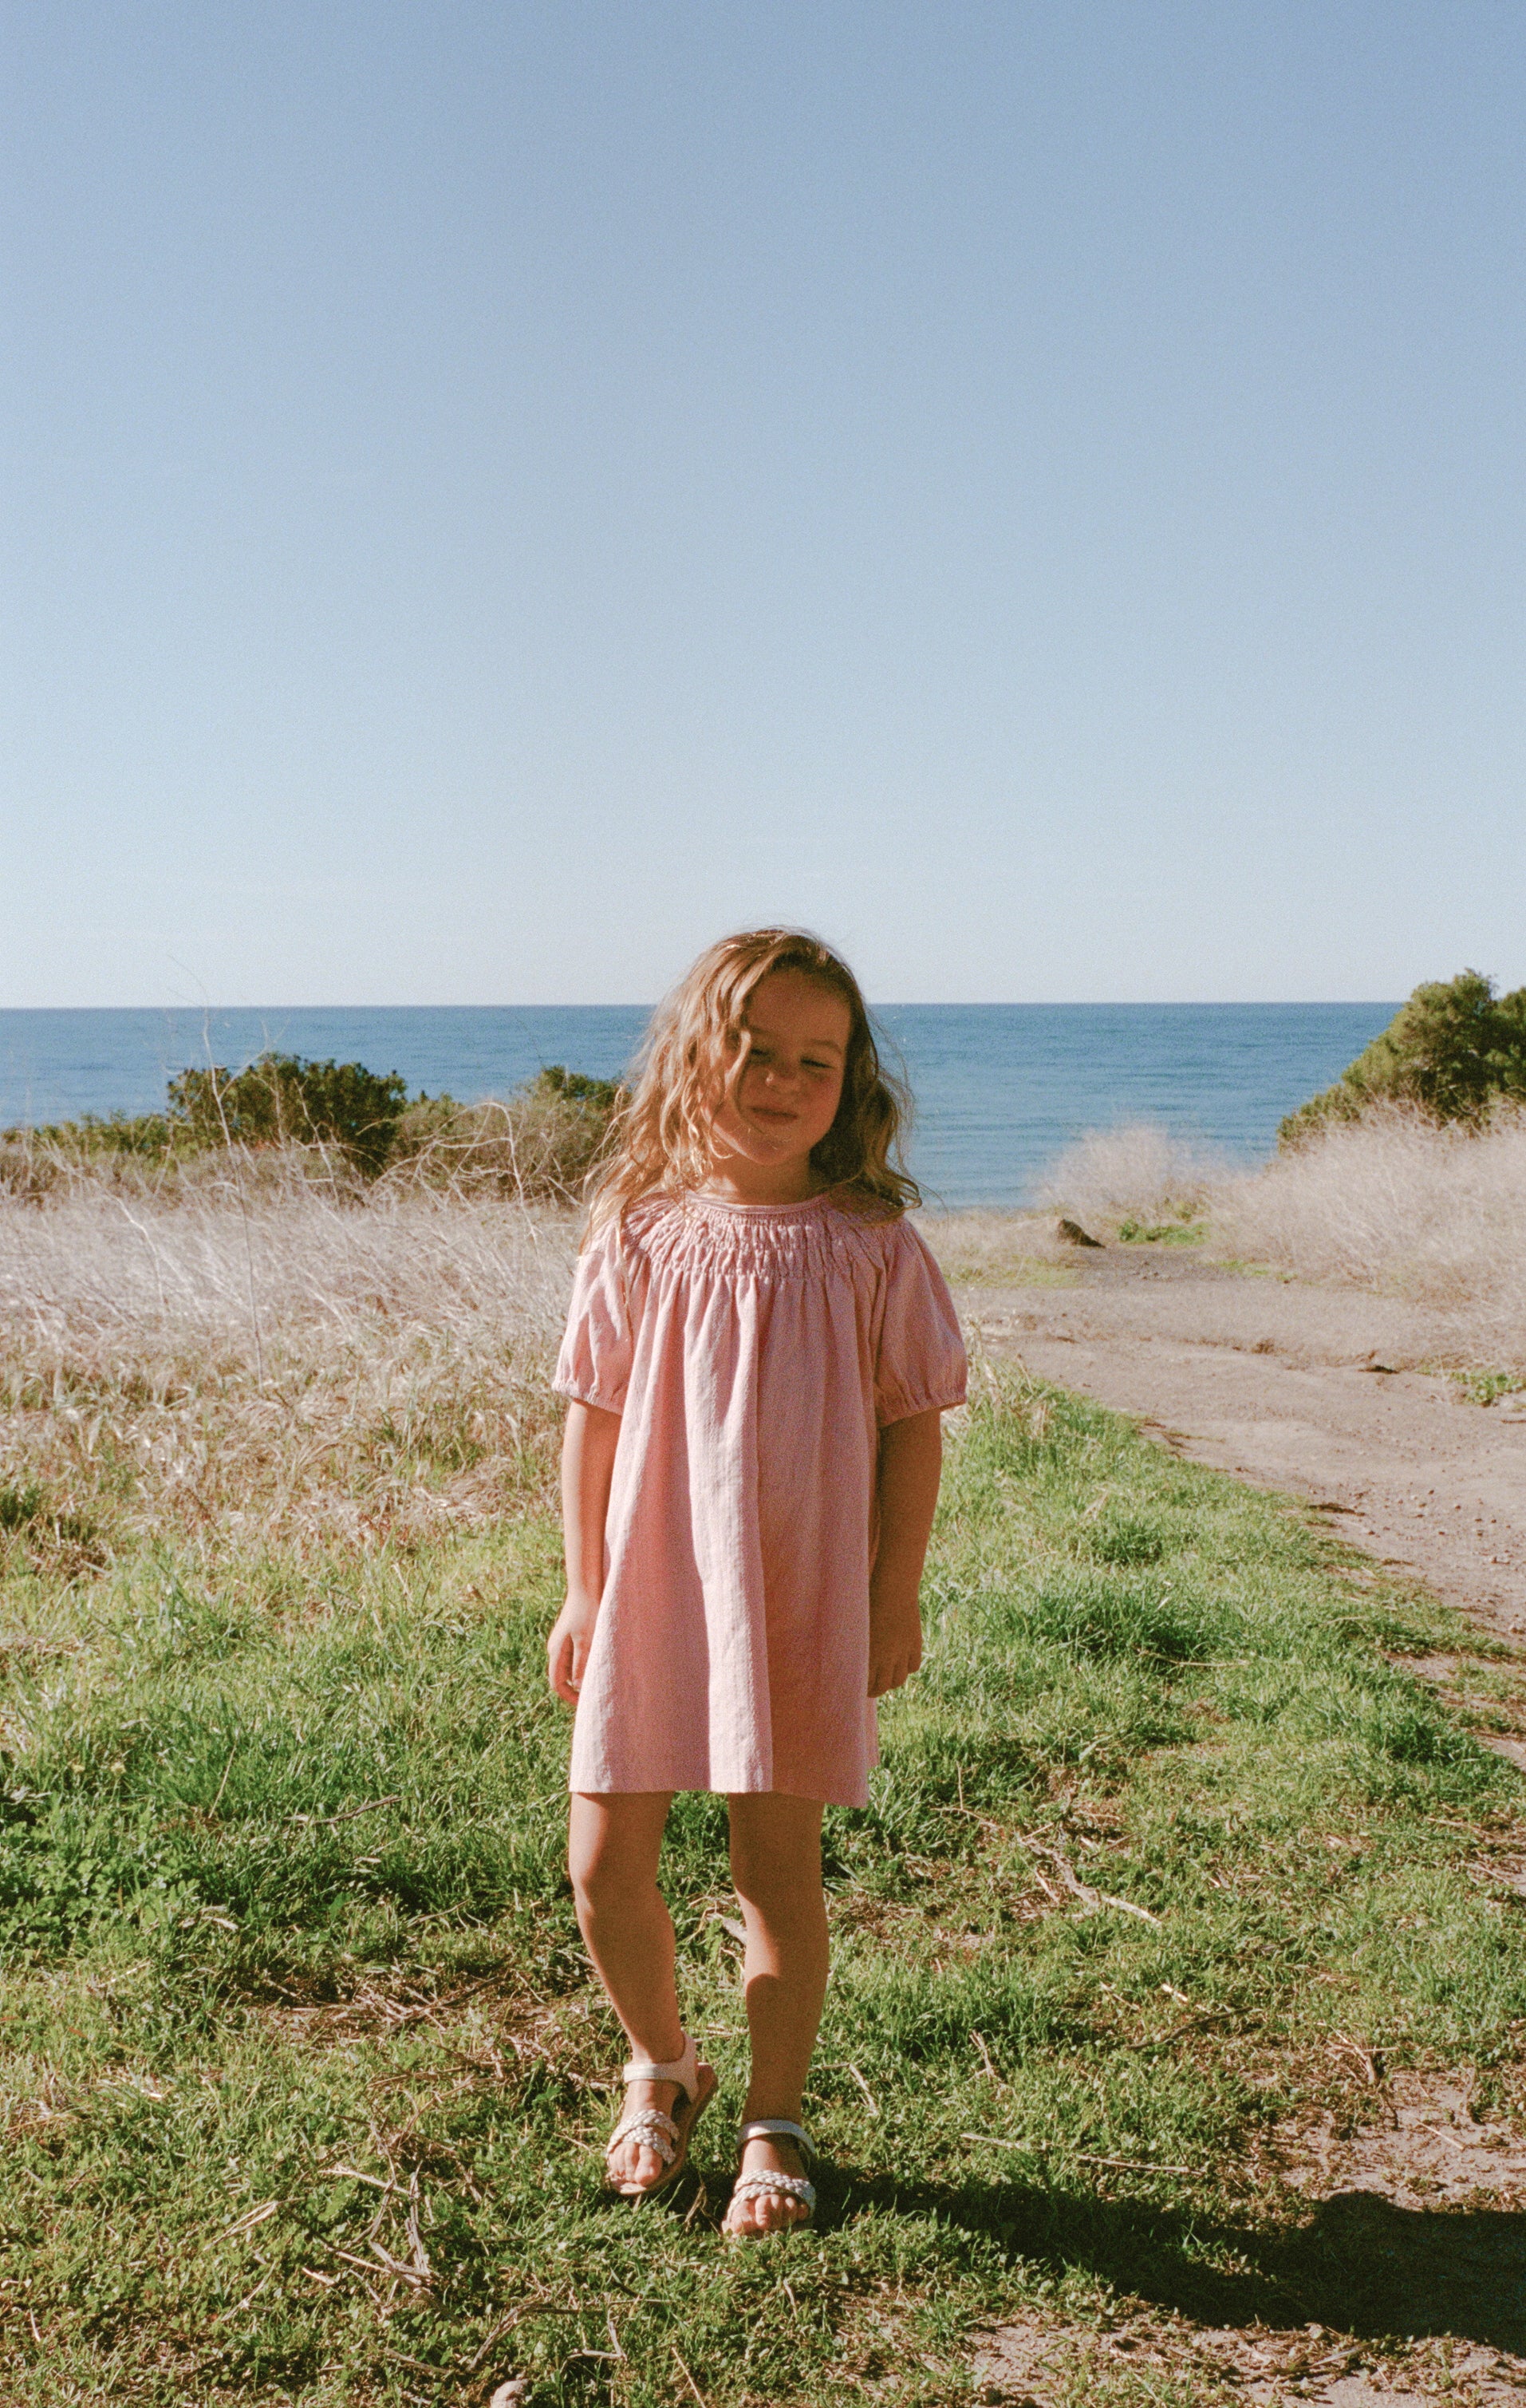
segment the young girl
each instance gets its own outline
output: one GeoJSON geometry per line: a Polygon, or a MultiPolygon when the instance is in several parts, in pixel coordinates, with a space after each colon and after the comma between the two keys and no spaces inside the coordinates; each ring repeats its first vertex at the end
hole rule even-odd
{"type": "Polygon", "coordinates": [[[653,1021],[642,1072],[593,1206],[555,1384],[569,1402],[563,1459],[568,1593],[549,1641],[550,1684],[575,1709],[569,1862],[582,1936],[632,2046],[624,2108],[606,2152],[610,2185],[637,2198],[676,2178],[717,2081],[679,2023],[673,1928],[655,1883],[663,1826],[677,1790],[723,1791],[729,1799],[732,1873],[742,1906],[751,2071],[726,2231],[750,2239],[808,2220],[815,2203],[801,2100],[826,1990],[827,1934],[819,1846],[824,1803],[863,1806],[876,1753],[874,1698],[903,1684],[921,1660],[918,1589],[940,1480],[940,1413],[965,1396],[964,1354],[946,1283],[904,1212],[917,1189],[892,1164],[901,1108],[881,1071],[861,992],[846,964],[814,938],[773,928],[727,938],[702,955],[653,1021]]]}

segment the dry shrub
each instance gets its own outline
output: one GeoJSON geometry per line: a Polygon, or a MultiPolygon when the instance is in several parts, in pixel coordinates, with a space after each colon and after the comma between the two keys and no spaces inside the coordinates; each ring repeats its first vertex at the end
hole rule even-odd
{"type": "Polygon", "coordinates": [[[385,1175],[389,1185],[406,1187],[420,1183],[468,1193],[495,1193],[527,1200],[576,1206],[608,1144],[609,1108],[559,1092],[550,1082],[565,1073],[546,1072],[506,1102],[492,1099],[466,1107],[445,1097],[414,1103],[399,1118],[394,1161],[385,1175]]]}
{"type": "Polygon", "coordinates": [[[1223,1177],[1223,1164],[1202,1149],[1193,1147],[1156,1125],[1140,1124],[1090,1132],[1063,1151],[1052,1164],[1043,1182],[1042,1195],[1060,1210],[1090,1221],[1157,1223],[1188,1218],[1205,1209],[1215,1184],[1223,1177]]]}
{"type": "Polygon", "coordinates": [[[1404,1107],[1375,1108],[1359,1123],[1333,1125],[1254,1176],[1224,1186],[1215,1202],[1215,1226],[1239,1252],[1285,1266],[1302,1278],[1399,1294],[1454,1314],[1464,1344],[1475,1359],[1526,1370],[1526,1112],[1503,1113],[1476,1135],[1457,1125],[1441,1125],[1404,1107]]]}
{"type": "Polygon", "coordinates": [[[538,1212],[517,1201],[388,1185],[359,1202],[263,1162],[255,1180],[224,1156],[221,1177],[176,1182],[172,1195],[80,1176],[30,1202],[0,1194],[0,1491],[19,1500],[6,1542],[46,1556],[51,1532],[197,1536],[215,1542],[406,1540],[488,1516],[550,1485],[558,1410],[548,1383],[564,1305],[576,1225],[570,1215],[538,1212]]]}

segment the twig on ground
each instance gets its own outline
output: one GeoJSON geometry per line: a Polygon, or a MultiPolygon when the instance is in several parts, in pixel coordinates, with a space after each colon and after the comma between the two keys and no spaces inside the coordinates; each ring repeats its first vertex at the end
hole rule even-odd
{"type": "Polygon", "coordinates": [[[1115,1895],[1102,1892],[1080,1881],[1071,1865],[1064,1851],[1021,1834],[1013,1834],[1018,1844],[1052,1861],[1065,1888],[1083,1901],[1091,1913],[1109,1906],[1161,1928],[1162,1919],[1152,1912],[1115,1895]]]}
{"type": "Polygon", "coordinates": [[[237,1743],[236,1739],[230,1750],[219,1785],[208,1811],[210,1816],[216,1815],[225,1790],[233,1761],[237,1751],[237,1743]]]}
{"type": "MultiPolygon", "coordinates": [[[[1204,2170],[1150,2160],[1130,2160],[1117,2157],[1073,2151],[1067,2153],[1078,2163],[1116,2169],[1175,2174],[1191,2177],[1201,2173],[1204,2170]]],[[[1063,2144],[1025,2140],[1015,2140],[971,2132],[962,2132],[959,2137],[964,2141],[1035,2154],[1051,2154],[1062,2151],[1063,2144]]]]}
{"type": "Polygon", "coordinates": [[[709,2407],[693,2376],[675,2345],[673,2351],[675,2358],[694,2398],[700,2404],[700,2408],[709,2407]]]}
{"type": "Polygon", "coordinates": [[[474,2356],[463,2371],[464,2375],[469,2376],[476,2372],[496,2342],[514,2326],[522,2311],[517,2307],[510,2311],[492,2328],[474,2356]]]}
{"type": "Polygon", "coordinates": [[[330,1814],[313,1814],[299,1813],[287,1819],[293,1825],[312,1826],[319,1824],[332,1826],[352,1819],[400,1800],[401,1793],[393,1793],[385,1797],[366,1801],[360,1805],[330,1814]]]}
{"type": "Polygon", "coordinates": [[[880,2108],[862,2073],[855,2064],[849,2062],[846,2067],[857,2084],[864,2098],[871,2114],[877,2118],[880,2114],[880,2108]]]}
{"type": "Polygon", "coordinates": [[[278,2200],[272,2199],[259,2204],[246,2213],[215,2237],[214,2245],[248,2232],[278,2212],[280,2203],[278,2200]]]}

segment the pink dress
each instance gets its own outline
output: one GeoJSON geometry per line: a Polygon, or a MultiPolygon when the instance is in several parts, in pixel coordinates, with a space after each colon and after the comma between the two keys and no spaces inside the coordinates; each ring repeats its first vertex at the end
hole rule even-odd
{"type": "Polygon", "coordinates": [[[869,1218],[823,1196],[796,1206],[746,1206],[692,1195],[647,1197],[582,1254],[554,1385],[562,1395],[621,1415],[606,1526],[606,1578],[575,1723],[569,1786],[580,1792],[778,1792],[862,1806],[877,1750],[874,1703],[867,1697],[868,1610],[878,1429],[899,1419],[963,1401],[967,1365],[948,1286],[922,1240],[903,1217],[869,1218]]]}

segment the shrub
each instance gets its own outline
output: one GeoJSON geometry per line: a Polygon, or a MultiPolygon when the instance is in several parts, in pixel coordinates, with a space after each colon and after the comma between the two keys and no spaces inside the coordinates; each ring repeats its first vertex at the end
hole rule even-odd
{"type": "Polygon", "coordinates": [[[524,1091],[531,1096],[564,1100],[588,1113],[603,1115],[606,1120],[613,1113],[620,1096],[620,1083],[568,1070],[562,1065],[550,1065],[543,1068],[524,1091]]]}
{"type": "Polygon", "coordinates": [[[188,1069],[168,1083],[170,1118],[185,1126],[198,1145],[333,1144],[365,1176],[376,1177],[386,1165],[406,1101],[406,1085],[399,1074],[380,1076],[360,1064],[306,1060],[299,1056],[266,1053],[235,1075],[220,1066],[188,1069]]]}
{"type": "Polygon", "coordinates": [[[389,1172],[396,1182],[512,1196],[523,1200],[576,1203],[606,1147],[621,1092],[617,1082],[549,1065],[506,1099],[464,1106],[448,1094],[408,1097],[400,1075],[380,1076],[360,1065],[267,1053],[235,1074],[220,1066],[188,1069],[169,1082],[167,1111],[163,1114],[93,1116],[33,1131],[0,1130],[0,1194],[34,1203],[82,1178],[87,1185],[186,1195],[235,1162],[240,1184],[280,1192],[292,1181],[322,1183],[338,1193],[389,1172]]]}
{"type": "Polygon", "coordinates": [[[1406,1105],[1437,1121],[1480,1125],[1499,1101],[1526,1101],[1526,987],[1497,996],[1493,980],[1467,968],[1451,980],[1419,984],[1391,1024],[1343,1073],[1337,1082],[1284,1119],[1278,1135],[1281,1146],[1296,1148],[1332,1123],[1358,1121],[1376,1105],[1406,1105]]]}
{"type": "Polygon", "coordinates": [[[1161,1127],[1141,1124],[1091,1131],[1068,1146],[1050,1166],[1040,1191],[1045,1200],[1083,1218],[1120,1225],[1119,1235],[1133,1238],[1175,1233],[1202,1213],[1220,1166],[1204,1151],[1161,1127]]]}
{"type": "Polygon", "coordinates": [[[524,1199],[574,1203],[580,1199],[586,1181],[604,1153],[621,1091],[617,1082],[596,1079],[551,1064],[507,1099],[464,1107],[449,1096],[420,1097],[400,1121],[393,1161],[395,1177],[419,1179],[429,1184],[515,1195],[524,1199]]]}

